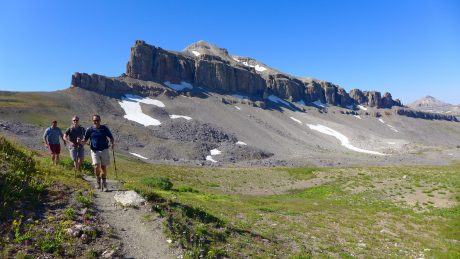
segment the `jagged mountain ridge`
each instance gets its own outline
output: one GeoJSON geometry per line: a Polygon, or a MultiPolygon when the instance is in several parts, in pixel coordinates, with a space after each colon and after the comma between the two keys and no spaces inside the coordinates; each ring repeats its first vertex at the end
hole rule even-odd
{"type": "Polygon", "coordinates": [[[427,119],[457,121],[455,116],[444,114],[440,115],[420,112],[404,109],[399,99],[394,100],[389,92],[382,95],[377,91],[362,91],[356,88],[347,93],[343,88],[330,82],[311,78],[295,77],[272,68],[252,58],[230,55],[227,50],[203,41],[191,44],[181,52],[167,50],[147,44],[143,41],[137,40],[131,49],[130,56],[126,71],[122,76],[111,78],[95,74],[75,73],[72,77],[71,86],[78,87],[110,95],[116,95],[120,96],[126,93],[131,93],[155,96],[161,93],[169,95],[177,95],[178,91],[173,90],[165,85],[187,83],[191,89],[186,88],[179,91],[192,96],[193,86],[203,88],[209,91],[231,94],[240,93],[250,96],[250,98],[262,103],[271,96],[305,105],[319,105],[326,104],[354,109],[358,105],[379,108],[401,107],[397,114],[412,117],[427,119]]]}
{"type": "MultiPolygon", "coordinates": [[[[394,106],[401,106],[401,101],[392,99],[391,93],[385,93],[382,98],[381,92],[371,91],[352,90],[349,95],[343,88],[330,82],[313,79],[297,78],[269,67],[262,63],[248,57],[232,56],[224,49],[203,41],[192,44],[182,52],[169,51],[147,44],[139,39],[131,49],[130,59],[127,65],[126,77],[161,84],[168,82],[178,84],[184,81],[195,86],[200,86],[212,91],[229,92],[238,92],[248,94],[263,99],[272,94],[289,101],[310,103],[317,101],[327,104],[345,107],[358,104],[379,108],[390,108],[394,106]]],[[[94,78],[82,77],[80,73],[75,73],[72,78],[72,85],[88,89],[117,92],[121,88],[129,89],[119,83],[113,82],[106,83],[99,75],[94,78]]]]}

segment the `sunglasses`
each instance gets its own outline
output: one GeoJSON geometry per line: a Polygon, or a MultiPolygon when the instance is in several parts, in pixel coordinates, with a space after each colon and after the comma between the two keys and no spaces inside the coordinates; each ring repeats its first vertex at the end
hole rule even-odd
{"type": "Polygon", "coordinates": [[[93,122],[99,122],[101,120],[93,120],[93,122]]]}
{"type": "Polygon", "coordinates": [[[73,121],[80,121],[78,119],[74,119],[73,121]]]}

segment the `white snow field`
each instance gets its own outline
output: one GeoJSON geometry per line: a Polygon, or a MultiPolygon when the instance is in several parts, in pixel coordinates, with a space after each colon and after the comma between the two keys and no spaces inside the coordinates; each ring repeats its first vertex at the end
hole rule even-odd
{"type": "Polygon", "coordinates": [[[211,155],[207,155],[209,156],[206,156],[206,160],[209,161],[213,162],[214,163],[219,162],[215,160],[214,160],[211,155]]]}
{"type": "Polygon", "coordinates": [[[246,143],[241,141],[237,141],[236,144],[239,145],[248,145],[246,143]]]}
{"type": "Polygon", "coordinates": [[[139,154],[130,152],[128,152],[132,155],[138,157],[142,159],[148,160],[146,159],[149,159],[139,154]]]}
{"type": "Polygon", "coordinates": [[[192,120],[192,118],[188,116],[178,115],[170,115],[169,117],[172,119],[178,119],[180,118],[188,120],[192,120]]]}
{"type": "Polygon", "coordinates": [[[359,148],[356,147],[350,144],[348,137],[328,127],[318,124],[317,125],[307,124],[307,126],[311,129],[322,133],[328,135],[332,136],[336,138],[341,142],[342,146],[343,146],[351,150],[358,152],[371,154],[378,155],[386,155],[384,154],[379,152],[367,150],[359,148]]]}
{"type": "Polygon", "coordinates": [[[292,120],[300,124],[302,124],[302,122],[300,120],[293,117],[290,117],[292,120]]]}
{"type": "Polygon", "coordinates": [[[139,96],[133,95],[125,95],[119,103],[122,108],[126,114],[124,118],[141,124],[145,126],[156,126],[161,125],[160,121],[150,116],[143,113],[140,104],[141,103],[154,105],[162,108],[166,106],[160,101],[148,98],[144,98],[139,96]]]}
{"type": "Polygon", "coordinates": [[[178,91],[183,91],[185,89],[193,89],[193,85],[192,85],[189,83],[183,81],[179,84],[173,84],[168,81],[164,82],[164,84],[170,88],[175,90],[178,91]]]}
{"type": "Polygon", "coordinates": [[[270,95],[267,99],[273,102],[286,105],[286,106],[291,107],[290,103],[289,103],[286,101],[282,99],[277,96],[273,95],[270,95]]]}
{"type": "Polygon", "coordinates": [[[210,150],[210,155],[206,156],[206,160],[209,161],[213,162],[214,163],[219,162],[215,160],[214,159],[212,156],[216,155],[220,155],[221,153],[221,151],[217,149],[214,149],[210,150]]]}
{"type": "Polygon", "coordinates": [[[368,109],[365,107],[361,105],[358,105],[358,108],[361,110],[367,111],[368,109]]]}
{"type": "Polygon", "coordinates": [[[196,51],[193,50],[192,52],[195,56],[199,56],[202,54],[200,52],[196,51]]]}
{"type": "Polygon", "coordinates": [[[211,156],[218,155],[222,154],[221,153],[221,151],[217,149],[212,149],[210,152],[211,156]]]}

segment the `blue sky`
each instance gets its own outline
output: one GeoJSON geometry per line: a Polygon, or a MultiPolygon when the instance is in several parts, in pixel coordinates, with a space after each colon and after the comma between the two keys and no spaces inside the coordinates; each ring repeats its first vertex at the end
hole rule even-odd
{"type": "Polygon", "coordinates": [[[411,1],[407,0],[339,1],[322,0],[314,1],[161,1],[14,1],[0,0],[0,90],[23,91],[54,91],[69,87],[71,76],[74,72],[96,73],[111,76],[119,75],[125,71],[130,49],[136,39],[142,39],[149,43],[166,49],[181,50],[190,44],[199,40],[205,40],[228,49],[231,54],[251,56],[270,66],[293,75],[311,77],[333,82],[349,90],[355,88],[388,92],[406,104],[427,94],[451,103],[460,104],[460,1],[411,1]]]}

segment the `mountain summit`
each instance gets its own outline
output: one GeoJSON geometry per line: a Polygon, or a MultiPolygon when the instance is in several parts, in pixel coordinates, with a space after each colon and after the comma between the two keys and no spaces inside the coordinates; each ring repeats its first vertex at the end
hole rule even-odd
{"type": "Polygon", "coordinates": [[[408,105],[408,106],[413,108],[422,107],[434,107],[447,106],[451,105],[451,104],[444,102],[431,96],[426,96],[422,98],[409,104],[408,105]]]}

